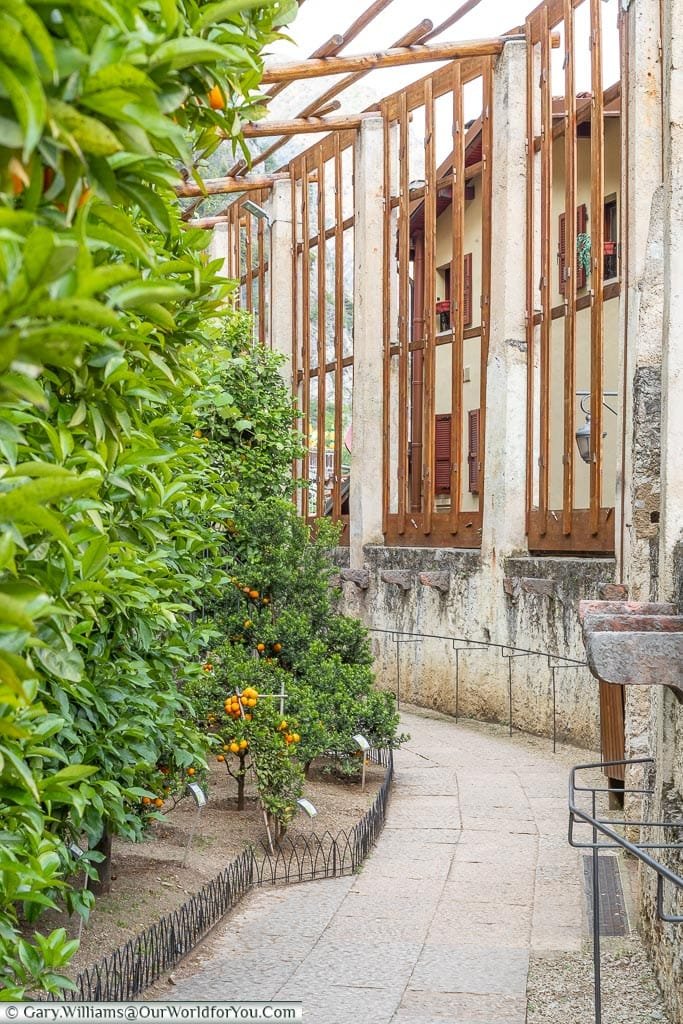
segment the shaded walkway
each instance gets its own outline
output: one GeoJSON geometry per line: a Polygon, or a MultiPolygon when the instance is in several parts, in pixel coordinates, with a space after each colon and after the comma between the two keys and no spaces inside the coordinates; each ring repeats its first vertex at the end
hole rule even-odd
{"type": "Polygon", "coordinates": [[[404,1024],[524,1024],[528,965],[531,952],[579,949],[582,935],[583,894],[577,853],[566,842],[567,767],[577,756],[551,753],[547,741],[517,736],[510,740],[501,729],[471,723],[459,724],[438,715],[405,713],[402,722],[412,738],[396,757],[396,779],[385,832],[358,876],[258,892],[231,916],[204,948],[201,960],[177,979],[172,998],[302,999],[305,1020],[313,1024],[345,1024],[350,1021],[404,1024]]]}

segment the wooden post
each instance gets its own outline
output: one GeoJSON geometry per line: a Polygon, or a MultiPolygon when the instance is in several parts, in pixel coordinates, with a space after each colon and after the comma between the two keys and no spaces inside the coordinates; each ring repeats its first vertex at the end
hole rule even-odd
{"type": "Polygon", "coordinates": [[[326,414],[326,249],[325,228],[326,224],[325,185],[325,166],[322,150],[318,147],[317,223],[318,227],[317,304],[317,357],[318,381],[317,446],[316,514],[321,517],[324,513],[325,475],[326,469],[325,465],[326,447],[325,438],[326,414]]]}
{"type": "Polygon", "coordinates": [[[535,367],[535,299],[537,284],[535,274],[536,262],[535,227],[536,161],[534,146],[535,124],[535,101],[537,86],[535,79],[535,57],[530,22],[527,21],[526,31],[527,51],[527,129],[526,146],[527,150],[526,249],[526,290],[527,392],[526,425],[526,497],[525,528],[528,536],[530,524],[530,515],[533,503],[535,468],[533,464],[534,439],[535,367]]]}
{"type": "Polygon", "coordinates": [[[550,67],[550,46],[547,7],[543,6],[541,14],[541,185],[541,318],[540,357],[540,426],[539,507],[541,536],[547,532],[549,501],[550,420],[549,416],[551,315],[551,219],[552,197],[552,101],[550,67]]]}
{"type": "Polygon", "coordinates": [[[391,244],[392,209],[390,201],[391,191],[391,126],[386,109],[382,108],[383,124],[383,183],[384,199],[383,244],[382,314],[383,334],[382,435],[383,454],[382,473],[382,511],[383,533],[386,538],[388,530],[388,520],[390,508],[391,396],[391,244]]]}
{"type": "Polygon", "coordinates": [[[464,239],[465,137],[462,81],[460,65],[456,62],[453,66],[452,96],[453,104],[452,192],[452,232],[451,285],[451,326],[452,330],[451,353],[451,369],[450,494],[450,532],[454,535],[458,534],[462,488],[463,360],[464,338],[464,239]]]}
{"type": "Polygon", "coordinates": [[[564,332],[564,426],[563,509],[562,526],[564,535],[568,537],[572,533],[574,497],[575,420],[576,366],[576,304],[577,282],[577,176],[576,121],[575,48],[574,13],[572,0],[564,0],[565,76],[565,97],[566,113],[565,138],[565,236],[566,268],[564,284],[565,313],[564,332]]]}
{"type": "Polygon", "coordinates": [[[334,290],[335,316],[334,360],[335,364],[334,389],[334,449],[333,492],[333,517],[336,522],[341,519],[341,488],[343,432],[343,343],[344,321],[344,250],[342,157],[339,135],[335,135],[334,143],[335,218],[335,286],[334,290]]]}
{"type": "Polygon", "coordinates": [[[435,269],[436,243],[436,190],[435,115],[432,77],[425,79],[424,90],[425,124],[425,175],[426,181],[425,214],[425,343],[424,358],[425,372],[424,435],[424,458],[423,534],[431,534],[434,499],[435,433],[434,405],[435,401],[435,314],[436,292],[435,269]]]}
{"type": "MultiPolygon", "coordinates": [[[[266,259],[265,247],[266,235],[266,225],[264,220],[259,217],[257,232],[258,256],[258,323],[259,343],[264,347],[266,342],[266,267],[270,261],[266,259]]],[[[263,197],[259,195],[259,200],[262,201],[263,197]]]]}
{"type": "MultiPolygon", "coordinates": [[[[299,412],[301,404],[300,398],[299,375],[300,340],[301,336],[299,326],[299,258],[297,241],[298,231],[298,213],[299,209],[298,196],[298,172],[292,164],[291,184],[292,238],[291,263],[292,311],[291,332],[292,343],[291,358],[291,379],[292,397],[297,406],[294,418],[294,428],[299,431],[302,426],[299,412]]],[[[295,487],[292,495],[295,506],[299,509],[300,502],[305,498],[306,492],[295,487]]],[[[298,461],[294,461],[292,468],[293,481],[299,476],[298,461]]]]}
{"type": "MultiPolygon", "coordinates": [[[[302,421],[305,450],[303,462],[303,479],[310,480],[310,305],[310,243],[308,166],[306,154],[301,159],[302,199],[302,240],[303,244],[302,257],[302,365],[303,374],[302,393],[302,421]]],[[[304,521],[309,522],[310,489],[305,489],[303,497],[304,521]]]]}
{"type": "Polygon", "coordinates": [[[407,97],[404,91],[400,96],[399,113],[399,202],[398,225],[399,231],[398,248],[399,270],[399,396],[398,493],[398,531],[400,535],[405,534],[406,518],[408,453],[408,402],[409,346],[410,334],[409,325],[410,285],[409,274],[410,218],[409,189],[409,150],[407,97]]]}
{"type": "Polygon", "coordinates": [[[483,513],[486,482],[485,463],[486,443],[486,415],[487,381],[490,333],[491,305],[492,251],[493,151],[493,61],[491,57],[485,64],[483,75],[483,100],[482,145],[483,160],[482,177],[482,241],[481,354],[479,440],[479,510],[483,513]]]}
{"type": "Polygon", "coordinates": [[[600,0],[590,0],[591,30],[592,127],[591,134],[591,255],[592,269],[591,292],[591,397],[590,401],[591,431],[590,495],[590,531],[592,535],[598,534],[602,499],[603,401],[604,379],[603,364],[604,330],[603,287],[604,271],[603,255],[604,247],[604,108],[602,62],[601,11],[600,0]]]}

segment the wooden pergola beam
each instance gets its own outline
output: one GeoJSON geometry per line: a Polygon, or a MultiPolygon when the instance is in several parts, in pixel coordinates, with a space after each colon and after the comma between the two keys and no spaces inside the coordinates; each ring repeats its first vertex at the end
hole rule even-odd
{"type": "Polygon", "coordinates": [[[313,78],[345,73],[365,71],[430,62],[446,61],[500,55],[505,43],[514,40],[524,39],[524,36],[498,36],[479,40],[421,45],[391,49],[382,52],[368,53],[345,57],[334,57],[287,63],[266,67],[262,80],[264,84],[313,78]]]}
{"type": "MultiPolygon", "coordinates": [[[[349,75],[333,85],[322,94],[316,98],[299,112],[298,117],[321,116],[334,99],[337,96],[363,78],[368,72],[364,71],[359,73],[349,75]]],[[[420,41],[433,26],[431,20],[425,19],[419,23],[402,36],[394,43],[392,47],[405,47],[410,46],[420,41]]],[[[261,153],[254,156],[252,167],[261,163],[284,145],[285,139],[277,141],[261,153]]],[[[240,169],[246,165],[242,163],[236,166],[240,169]]]]}
{"type": "MultiPolygon", "coordinates": [[[[340,94],[362,79],[368,72],[365,71],[349,75],[340,81],[334,84],[320,96],[315,99],[301,112],[301,116],[320,115],[320,109],[327,101],[340,94]]],[[[408,47],[424,41],[426,34],[430,32],[434,24],[428,19],[424,19],[394,42],[391,48],[399,48],[408,47]]]]}
{"type": "Polygon", "coordinates": [[[192,198],[207,195],[215,195],[269,189],[277,180],[289,180],[289,173],[277,173],[273,175],[241,178],[230,176],[204,180],[202,189],[194,182],[186,182],[176,188],[176,194],[183,198],[192,198]]]}
{"type": "Polygon", "coordinates": [[[371,114],[347,115],[331,118],[314,117],[296,118],[284,121],[260,122],[251,123],[244,126],[242,130],[245,138],[257,138],[275,136],[290,136],[295,135],[350,130],[359,128],[363,120],[371,114]]]}

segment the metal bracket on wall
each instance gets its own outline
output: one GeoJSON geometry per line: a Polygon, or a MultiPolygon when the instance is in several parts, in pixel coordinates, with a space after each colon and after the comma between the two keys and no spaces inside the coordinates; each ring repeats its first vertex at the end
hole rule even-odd
{"type": "Polygon", "coordinates": [[[397,709],[400,709],[400,644],[420,642],[423,638],[417,635],[412,636],[394,632],[391,635],[391,639],[396,645],[396,695],[397,709]]]}
{"type": "Polygon", "coordinates": [[[455,652],[456,660],[455,689],[455,721],[458,722],[459,716],[459,697],[460,667],[459,656],[461,652],[470,652],[477,653],[486,652],[490,649],[490,645],[482,642],[472,641],[464,641],[465,647],[458,644],[463,644],[463,641],[453,640],[452,645],[455,652]]]}

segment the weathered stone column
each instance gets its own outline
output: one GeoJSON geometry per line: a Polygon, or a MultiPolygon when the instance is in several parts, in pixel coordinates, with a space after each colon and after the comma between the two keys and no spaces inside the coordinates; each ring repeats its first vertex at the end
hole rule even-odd
{"type": "MultiPolygon", "coordinates": [[[[482,553],[484,563],[502,572],[501,557],[525,549],[526,377],[526,293],[524,268],[526,257],[526,43],[512,42],[507,44],[497,64],[494,76],[492,250],[496,254],[491,290],[485,450],[485,478],[482,553]]],[[[502,591],[498,585],[494,588],[494,604],[501,604],[502,591]]]]}
{"type": "Polygon", "coordinates": [[[208,250],[209,260],[215,260],[220,259],[224,262],[221,271],[222,276],[228,277],[228,227],[227,223],[215,225],[212,232],[208,250]]]}
{"type": "Polygon", "coordinates": [[[665,7],[664,44],[665,94],[664,117],[665,158],[664,177],[664,330],[663,334],[662,395],[661,525],[660,530],[659,587],[661,599],[680,601],[683,596],[683,418],[681,411],[681,397],[683,393],[683,0],[671,0],[665,7]]]}
{"type": "Polygon", "coordinates": [[[656,600],[659,523],[660,480],[661,370],[663,313],[662,264],[663,255],[662,134],[662,81],[660,47],[660,0],[640,0],[630,6],[627,16],[628,36],[628,66],[622,108],[622,129],[626,158],[622,163],[621,200],[623,205],[625,232],[622,242],[622,292],[620,318],[620,355],[619,380],[626,384],[617,428],[624,443],[624,463],[617,472],[616,519],[617,578],[628,586],[631,599],[656,600]]]}
{"type": "Polygon", "coordinates": [[[269,274],[269,336],[271,348],[286,358],[282,370],[287,383],[291,385],[292,345],[292,220],[291,187],[289,181],[276,181],[266,208],[270,219],[270,244],[268,248],[269,274]]]}
{"type": "Polygon", "coordinates": [[[382,544],[382,441],[381,432],[382,410],[383,320],[382,302],[383,258],[383,122],[381,117],[373,117],[363,121],[355,150],[355,217],[354,352],[353,431],[350,496],[350,555],[352,568],[362,568],[364,544],[382,544]]]}

